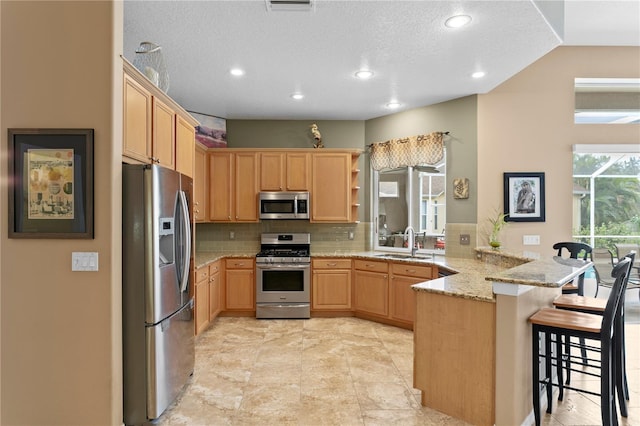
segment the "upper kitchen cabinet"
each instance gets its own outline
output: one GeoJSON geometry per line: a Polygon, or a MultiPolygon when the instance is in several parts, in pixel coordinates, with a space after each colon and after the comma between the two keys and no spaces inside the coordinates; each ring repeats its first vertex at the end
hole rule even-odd
{"type": "Polygon", "coordinates": [[[205,148],[196,143],[194,155],[194,185],[193,208],[193,214],[195,222],[202,222],[207,221],[208,215],[208,199],[207,194],[209,186],[208,181],[207,153],[205,148]]]}
{"type": "Polygon", "coordinates": [[[209,220],[215,222],[258,222],[258,205],[257,203],[259,190],[258,175],[260,177],[259,156],[256,152],[246,151],[235,152],[221,149],[209,152],[209,220]]]}
{"type": "Polygon", "coordinates": [[[167,168],[175,169],[175,124],[174,111],[168,106],[156,97],[152,97],[152,161],[167,168]]]}
{"type": "Polygon", "coordinates": [[[195,135],[195,127],[198,123],[190,114],[157,87],[126,60],[123,60],[124,73],[123,88],[123,163],[155,163],[171,169],[177,170],[186,175],[193,177],[193,170],[195,135]]]}
{"type": "Polygon", "coordinates": [[[311,198],[312,222],[333,222],[337,223],[354,222],[358,219],[357,209],[358,169],[353,165],[357,163],[358,154],[347,152],[317,152],[312,154],[312,183],[311,198]]]}
{"type": "Polygon", "coordinates": [[[260,159],[261,170],[260,179],[260,190],[265,191],[309,191],[310,187],[310,159],[311,157],[309,153],[288,153],[275,151],[273,152],[260,152],[260,159]]]}
{"type": "Polygon", "coordinates": [[[175,149],[176,153],[175,159],[176,163],[176,170],[181,173],[194,178],[195,166],[194,162],[195,154],[195,127],[180,115],[176,115],[175,123],[176,129],[175,149]]]}
{"type": "Polygon", "coordinates": [[[152,97],[140,84],[126,74],[125,73],[123,84],[124,84],[123,99],[124,120],[123,127],[124,131],[123,140],[123,156],[133,160],[144,162],[149,162],[152,156],[151,131],[151,119],[152,97]]]}

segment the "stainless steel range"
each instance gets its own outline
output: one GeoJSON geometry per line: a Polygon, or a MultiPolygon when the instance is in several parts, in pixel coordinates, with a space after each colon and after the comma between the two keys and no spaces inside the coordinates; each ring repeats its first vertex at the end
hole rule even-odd
{"type": "Polygon", "coordinates": [[[261,236],[261,249],[256,258],[256,318],[310,318],[310,233],[292,233],[286,234],[268,233],[261,236]]]}

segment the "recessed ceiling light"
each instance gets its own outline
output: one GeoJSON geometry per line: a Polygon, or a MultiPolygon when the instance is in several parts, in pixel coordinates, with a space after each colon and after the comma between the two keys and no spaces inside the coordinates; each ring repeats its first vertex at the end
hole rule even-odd
{"type": "Polygon", "coordinates": [[[482,71],[478,71],[473,73],[472,73],[471,77],[475,79],[478,79],[483,77],[487,74],[486,73],[482,71]]]}
{"type": "Polygon", "coordinates": [[[472,18],[468,15],[457,15],[449,18],[445,21],[445,26],[451,28],[458,28],[466,25],[471,22],[472,18]]]}
{"type": "Polygon", "coordinates": [[[291,98],[295,100],[300,100],[304,98],[304,95],[300,93],[294,93],[290,95],[291,98]]]}
{"type": "Polygon", "coordinates": [[[374,74],[372,71],[368,70],[360,70],[355,73],[355,76],[360,79],[365,80],[371,78],[374,74]]]}
{"type": "Polygon", "coordinates": [[[230,74],[234,76],[243,76],[245,73],[246,72],[242,69],[238,68],[234,68],[230,70],[230,74]]]}
{"type": "Polygon", "coordinates": [[[391,109],[395,109],[399,108],[401,104],[399,102],[395,101],[392,101],[386,104],[387,109],[388,108],[391,109]]]}

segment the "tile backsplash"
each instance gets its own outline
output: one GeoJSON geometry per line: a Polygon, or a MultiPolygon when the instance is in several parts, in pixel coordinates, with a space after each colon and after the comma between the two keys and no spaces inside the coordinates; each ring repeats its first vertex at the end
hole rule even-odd
{"type": "Polygon", "coordinates": [[[307,221],[285,220],[275,220],[256,223],[202,223],[196,224],[196,251],[203,252],[219,252],[245,254],[258,252],[260,247],[260,237],[262,233],[287,233],[308,232],[311,236],[311,247],[312,253],[345,253],[363,251],[367,250],[370,245],[369,237],[370,223],[338,224],[311,223],[307,221]],[[353,232],[353,240],[349,239],[349,232],[353,232]]]}

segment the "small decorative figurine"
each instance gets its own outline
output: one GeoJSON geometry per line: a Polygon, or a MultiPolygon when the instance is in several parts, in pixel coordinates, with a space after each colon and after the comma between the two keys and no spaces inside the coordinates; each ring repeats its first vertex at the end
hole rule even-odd
{"type": "Polygon", "coordinates": [[[323,148],[322,137],[319,131],[318,127],[316,123],[314,123],[310,126],[311,132],[315,140],[314,144],[314,148],[323,148]]]}

